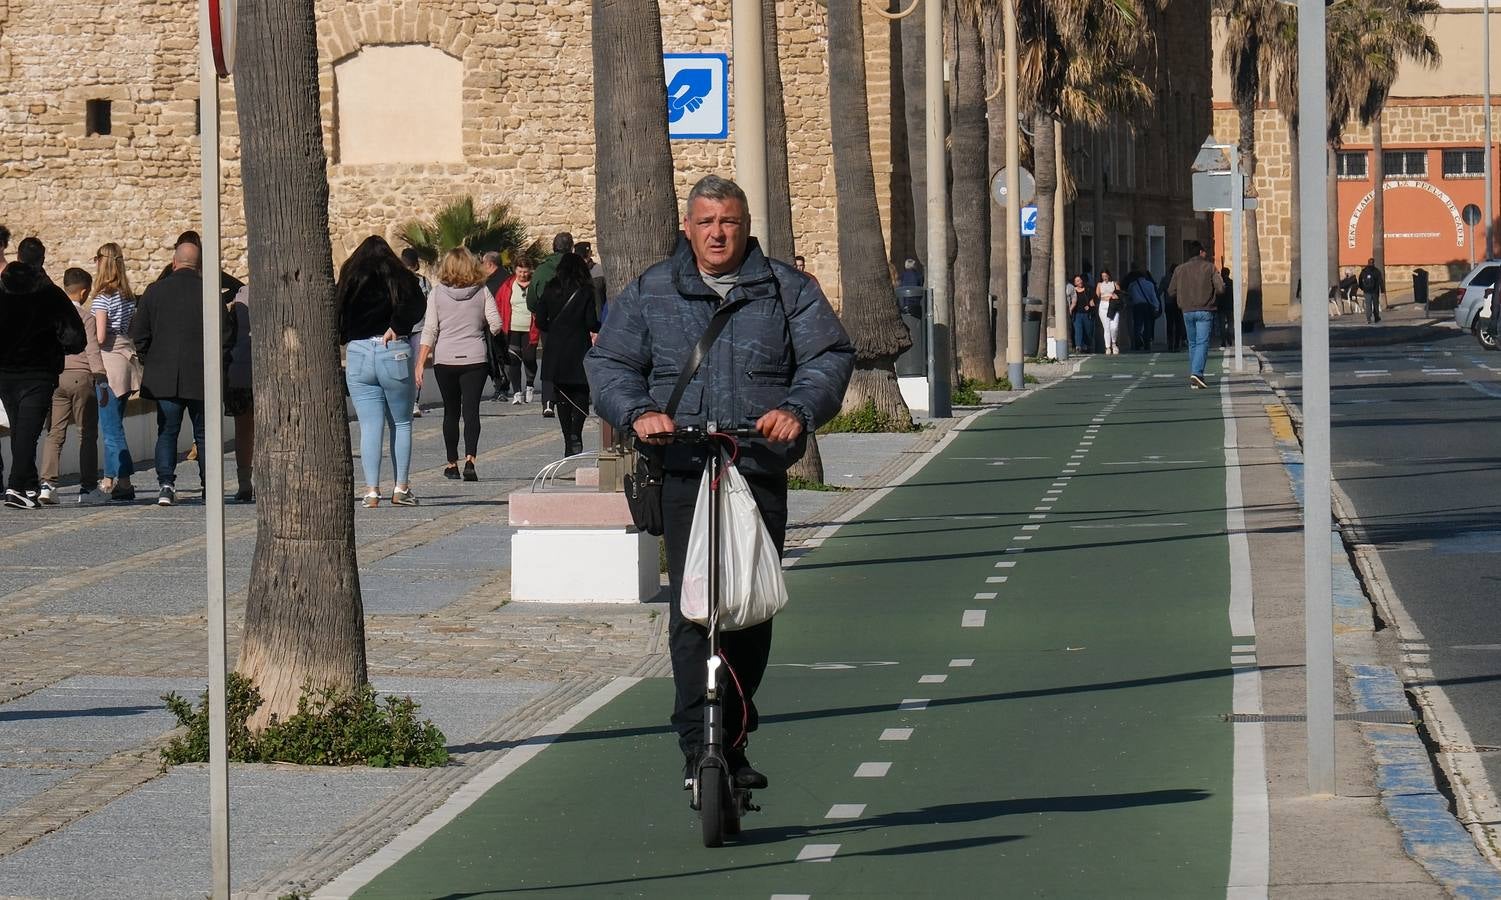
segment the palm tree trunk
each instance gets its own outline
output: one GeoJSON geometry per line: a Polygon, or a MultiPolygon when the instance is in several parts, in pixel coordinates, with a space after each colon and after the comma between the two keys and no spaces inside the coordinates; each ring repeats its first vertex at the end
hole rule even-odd
{"type": "Polygon", "coordinates": [[[955,235],[954,292],[956,353],[959,376],[987,383],[995,381],[995,368],[990,345],[991,327],[989,317],[989,207],[985,71],[985,60],[978,24],[961,14],[955,17],[958,51],[955,60],[955,102],[950,159],[953,189],[951,193],[951,219],[955,235]]]}
{"type": "Polygon", "coordinates": [[[247,0],[239,6],[240,63],[235,74],[251,280],[258,286],[255,384],[258,439],[255,456],[257,537],[250,578],[243,643],[237,669],[259,687],[264,703],[248,723],[258,731],[275,715],[284,720],[294,714],[305,684],[347,692],[367,682],[365,639],[353,520],[353,468],[338,352],[339,334],[328,220],[329,193],[319,104],[317,32],[314,0],[247,0]]]}
{"type": "Polygon", "coordinates": [[[1327,244],[1329,256],[1327,269],[1328,277],[1328,284],[1324,286],[1326,292],[1329,286],[1338,284],[1340,267],[1340,213],[1338,201],[1336,164],[1338,145],[1331,141],[1326,143],[1325,187],[1328,214],[1327,225],[1327,244]]]}
{"type": "Polygon", "coordinates": [[[841,290],[841,317],[856,349],[855,371],[845,396],[844,409],[850,412],[872,402],[877,412],[888,416],[900,427],[910,427],[911,416],[898,388],[893,361],[912,344],[894,299],[876,200],[870,138],[861,0],[828,0],[827,9],[830,92],[830,125],[834,161],[841,290]]]}
{"type": "MultiPolygon", "coordinates": [[[[1253,328],[1262,323],[1262,272],[1257,209],[1248,209],[1244,215],[1245,264],[1244,281],[1244,304],[1243,320],[1247,328],[1253,328]]],[[[1247,176],[1248,196],[1256,197],[1255,179],[1258,163],[1256,152],[1255,119],[1255,96],[1248,96],[1238,107],[1239,140],[1240,150],[1247,176]]]]}
{"type": "MultiPolygon", "coordinates": [[[[791,259],[796,253],[789,182],[784,91],[780,68],[776,3],[763,3],[763,44],[765,76],[765,113],[768,177],[768,218],[764,251],[768,256],[785,261],[791,259]]],[[[789,470],[789,475],[813,483],[823,483],[824,475],[816,434],[809,434],[805,454],[789,470]]]]}
{"type": "Polygon", "coordinates": [[[928,266],[936,263],[927,259],[927,203],[925,105],[926,61],[925,20],[919,11],[900,20],[901,63],[899,76],[903,86],[903,117],[905,121],[908,171],[912,199],[914,256],[928,266]]]}
{"type": "Polygon", "coordinates": [[[662,71],[660,14],[657,0],[592,0],[592,70],[601,75],[595,80],[596,190],[596,229],[603,252],[606,279],[613,292],[674,250],[678,229],[678,209],[673,187],[673,165],[668,135],[666,91],[662,71]]]}
{"type": "MultiPolygon", "coordinates": [[[[1053,230],[1062,225],[1054,220],[1054,198],[1058,188],[1058,164],[1054,134],[1057,124],[1049,110],[1039,109],[1033,115],[1033,133],[1032,140],[1036,187],[1036,203],[1038,211],[1036,235],[1031,239],[1030,294],[1044,300],[1044,326],[1049,311],[1054,306],[1052,299],[1061,287],[1052,283],[1053,230]]],[[[1032,349],[1039,358],[1046,356],[1047,328],[1039,328],[1039,346],[1032,349]]]]}
{"type": "MultiPolygon", "coordinates": [[[[1007,209],[991,202],[989,206],[990,224],[989,283],[986,313],[993,319],[992,344],[993,366],[997,372],[1007,371],[1008,320],[1003,310],[996,306],[998,299],[1006,296],[1007,229],[1011,224],[1007,209]]],[[[1004,160],[1005,151],[1005,106],[1003,92],[998,92],[987,104],[988,146],[988,159],[1004,160]]],[[[988,196],[989,186],[987,181],[986,190],[988,196]]]]}
{"type": "Polygon", "coordinates": [[[762,3],[763,27],[763,59],[765,72],[764,107],[767,153],[768,214],[763,251],[770,257],[789,262],[796,253],[792,220],[787,149],[787,130],[783,83],[780,67],[776,2],[762,3]]]}
{"type": "MultiPolygon", "coordinates": [[[[907,105],[906,94],[903,29],[900,20],[888,24],[888,43],[891,61],[890,96],[890,151],[891,155],[890,198],[890,241],[889,256],[900,272],[904,259],[917,258],[915,205],[917,201],[913,192],[909,126],[905,112],[907,105]]],[[[890,0],[890,10],[897,11],[901,5],[901,0],[890,0]]],[[[765,5],[774,9],[774,1],[765,5]]]]}
{"type": "Polygon", "coordinates": [[[1384,138],[1382,120],[1382,111],[1378,109],[1370,122],[1372,149],[1371,171],[1374,177],[1374,194],[1372,206],[1372,254],[1377,271],[1383,275],[1383,293],[1385,285],[1385,220],[1384,197],[1384,138]]]}
{"type": "MultiPolygon", "coordinates": [[[[1290,221],[1288,234],[1290,267],[1288,278],[1290,307],[1295,307],[1310,300],[1308,292],[1313,287],[1301,285],[1301,259],[1302,255],[1300,203],[1296,201],[1301,195],[1300,129],[1289,121],[1289,152],[1292,196],[1296,202],[1290,203],[1290,221]]],[[[1311,308],[1318,310],[1324,298],[1311,296],[1311,308]]]]}

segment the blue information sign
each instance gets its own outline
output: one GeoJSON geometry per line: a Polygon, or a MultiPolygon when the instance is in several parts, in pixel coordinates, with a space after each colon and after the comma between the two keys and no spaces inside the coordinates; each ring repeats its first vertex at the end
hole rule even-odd
{"type": "Polygon", "coordinates": [[[721,53],[664,53],[664,64],[667,94],[669,135],[672,139],[725,140],[729,135],[728,56],[721,53]]]}

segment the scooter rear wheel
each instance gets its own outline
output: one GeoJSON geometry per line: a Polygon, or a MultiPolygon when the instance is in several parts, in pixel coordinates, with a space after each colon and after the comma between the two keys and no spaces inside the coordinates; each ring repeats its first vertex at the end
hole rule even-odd
{"type": "Polygon", "coordinates": [[[725,772],[716,761],[711,760],[700,766],[698,772],[700,800],[700,814],[703,844],[707,848],[722,847],[727,830],[725,824],[732,801],[725,772]]]}

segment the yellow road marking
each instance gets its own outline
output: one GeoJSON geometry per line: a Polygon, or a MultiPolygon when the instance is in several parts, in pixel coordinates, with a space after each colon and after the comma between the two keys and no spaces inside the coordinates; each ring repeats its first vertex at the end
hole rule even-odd
{"type": "Polygon", "coordinates": [[[1295,435],[1289,414],[1282,403],[1266,404],[1265,409],[1269,419],[1272,433],[1277,440],[1294,441],[1295,435]]]}

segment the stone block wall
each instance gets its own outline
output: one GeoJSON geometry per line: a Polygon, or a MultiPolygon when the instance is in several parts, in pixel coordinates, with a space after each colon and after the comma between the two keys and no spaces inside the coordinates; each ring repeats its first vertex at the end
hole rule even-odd
{"type": "MultiPolygon", "coordinates": [[[[320,94],[329,162],[331,236],[336,264],[370,232],[394,239],[401,224],[468,193],[481,203],[508,202],[539,238],[567,228],[580,239],[593,239],[594,158],[589,2],[495,2],[491,0],[319,0],[320,94]],[[462,164],[343,165],[337,158],[337,64],[368,45],[415,44],[434,48],[463,62],[462,164]]],[[[86,263],[103,241],[121,243],[138,290],[166,263],[176,234],[199,225],[196,7],[180,0],[119,0],[101,21],[99,3],[80,0],[0,0],[0,219],[19,237],[35,233],[48,243],[50,270],[86,263]],[[85,134],[86,106],[89,100],[109,100],[113,129],[108,136],[85,134]]],[[[836,301],[839,286],[832,151],[828,126],[826,28],[819,0],[778,0],[780,47],[787,108],[790,169],[798,250],[836,301]]],[[[732,50],[727,5],[661,0],[666,52],[732,50]]],[[[243,275],[245,239],[233,79],[222,84],[225,268],[243,275]]],[[[888,23],[867,12],[866,39],[877,184],[890,183],[888,23]]],[[[678,196],[702,173],[733,173],[732,142],[676,141],[673,145],[678,196]]],[[[400,110],[391,110],[391,128],[401,128],[400,110]]],[[[890,198],[879,197],[884,222],[890,198]]]]}

